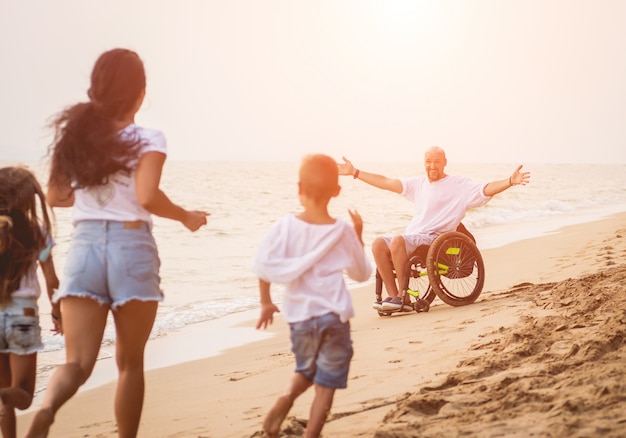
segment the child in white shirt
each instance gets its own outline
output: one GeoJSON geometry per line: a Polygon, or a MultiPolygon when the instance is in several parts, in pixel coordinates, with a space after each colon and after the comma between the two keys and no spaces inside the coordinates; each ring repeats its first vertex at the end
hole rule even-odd
{"type": "Polygon", "coordinates": [[[319,437],[331,407],[335,389],[347,387],[348,370],[353,353],[349,320],[354,314],[351,298],[343,277],[344,271],[355,281],[364,281],[371,277],[372,268],[365,254],[361,238],[363,223],[357,211],[349,211],[354,227],[340,219],[331,217],[328,212],[328,204],[331,198],[338,196],[339,192],[337,163],[331,158],[320,154],[305,156],[299,171],[298,195],[304,210],[296,215],[290,214],[277,221],[270,229],[259,247],[253,266],[254,273],[258,276],[262,308],[257,328],[265,328],[273,322],[273,314],[281,310],[271,301],[270,284],[274,282],[286,284],[282,308],[285,320],[290,325],[292,348],[296,361],[295,373],[286,393],[279,397],[265,418],[263,429],[269,437],[277,437],[282,423],[297,397],[314,384],[315,391],[306,432],[307,437],[319,437]]]}

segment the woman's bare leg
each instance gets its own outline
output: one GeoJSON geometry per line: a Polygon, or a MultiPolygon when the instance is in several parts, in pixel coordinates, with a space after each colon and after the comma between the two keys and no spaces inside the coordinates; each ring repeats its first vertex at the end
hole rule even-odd
{"type": "Polygon", "coordinates": [[[320,436],[322,430],[332,406],[335,390],[335,389],[325,387],[315,384],[314,388],[315,394],[310,411],[310,417],[307,425],[305,437],[308,438],[316,438],[320,436]]]}
{"type": "Polygon", "coordinates": [[[99,351],[107,319],[108,308],[89,298],[66,297],[61,300],[61,309],[63,317],[63,329],[65,338],[66,358],[66,363],[57,368],[50,380],[46,390],[41,408],[34,417],[25,438],[35,438],[46,437],[55,415],[59,408],[72,397],[91,374],[99,351]]]}
{"type": "Polygon", "coordinates": [[[311,381],[298,372],[295,372],[285,393],[277,399],[273,406],[266,416],[263,425],[263,430],[269,437],[274,438],[278,436],[282,422],[283,422],[297,397],[305,391],[312,385],[311,381]]]}
{"type": "Polygon", "coordinates": [[[144,380],[144,352],[157,312],[158,302],[154,301],[145,302],[137,300],[131,300],[118,308],[113,313],[115,321],[117,337],[116,344],[116,360],[119,373],[115,397],[115,414],[118,425],[118,437],[123,438],[129,438],[137,436],[143,405],[145,385],[144,380]]]}

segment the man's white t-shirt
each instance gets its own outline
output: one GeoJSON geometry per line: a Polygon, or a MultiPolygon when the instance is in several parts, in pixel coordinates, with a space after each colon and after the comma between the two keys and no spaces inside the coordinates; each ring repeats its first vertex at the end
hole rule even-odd
{"type": "MultiPolygon", "coordinates": [[[[110,176],[107,184],[75,190],[72,222],[75,224],[80,221],[89,220],[133,221],[140,220],[152,224],[151,214],[138,204],[135,188],[135,182],[136,162],[130,172],[119,172],[110,176]]],[[[121,131],[119,135],[124,138],[141,140],[143,145],[137,158],[148,152],[154,151],[167,154],[166,141],[162,132],[158,130],[140,127],[132,123],[121,131]]]]}
{"type": "Polygon", "coordinates": [[[486,182],[476,182],[465,177],[449,175],[439,180],[431,182],[425,177],[416,177],[400,179],[403,189],[401,195],[413,203],[415,208],[413,218],[405,231],[405,235],[425,235],[435,237],[444,232],[455,230],[469,209],[481,206],[487,203],[492,198],[484,195],[484,189],[487,184],[486,182]]]}

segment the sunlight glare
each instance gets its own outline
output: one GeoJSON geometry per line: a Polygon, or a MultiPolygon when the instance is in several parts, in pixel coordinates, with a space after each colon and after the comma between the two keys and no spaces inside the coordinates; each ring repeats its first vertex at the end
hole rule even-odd
{"type": "Polygon", "coordinates": [[[409,0],[387,0],[385,1],[373,1],[369,3],[372,24],[379,37],[390,40],[409,42],[417,40],[431,33],[439,19],[438,2],[431,1],[409,0]]]}

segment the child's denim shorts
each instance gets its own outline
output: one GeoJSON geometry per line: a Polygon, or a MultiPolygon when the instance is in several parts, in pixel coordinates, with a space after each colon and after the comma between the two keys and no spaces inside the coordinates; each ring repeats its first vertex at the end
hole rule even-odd
{"type": "Polygon", "coordinates": [[[353,355],[353,350],[349,322],[341,322],[340,317],[334,313],[330,313],[316,317],[303,321],[289,324],[292,348],[296,361],[296,371],[316,384],[329,388],[336,389],[346,388],[350,362],[353,355]]]}
{"type": "Polygon", "coordinates": [[[131,222],[91,220],[78,222],[75,227],[66,260],[63,277],[59,289],[53,298],[55,302],[67,296],[87,297],[109,306],[114,310],[130,300],[151,301],[163,301],[163,294],[160,288],[160,278],[159,274],[160,262],[156,245],[148,224],[140,221],[131,222]]]}
{"type": "Polygon", "coordinates": [[[13,298],[11,303],[0,310],[0,353],[12,353],[20,355],[27,355],[35,353],[43,348],[37,302],[37,298],[13,298]]]}

